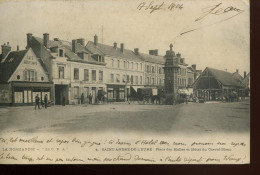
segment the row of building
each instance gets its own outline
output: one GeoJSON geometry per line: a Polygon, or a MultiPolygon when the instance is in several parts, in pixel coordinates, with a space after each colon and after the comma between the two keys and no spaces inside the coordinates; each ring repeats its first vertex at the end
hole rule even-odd
{"type": "MultiPolygon", "coordinates": [[[[9,43],[2,45],[2,53],[0,56],[0,104],[32,104],[37,93],[42,99],[46,93],[48,98],[56,104],[61,104],[64,96],[67,104],[78,104],[82,93],[86,99],[90,93],[94,98],[91,99],[95,102],[98,90],[106,91],[107,95],[107,100],[116,102],[125,101],[130,94],[131,89],[137,90],[140,87],[164,87],[165,81],[164,67],[165,63],[165,56],[158,55],[158,49],[149,50],[149,54],[141,53],[138,48],[131,50],[126,49],[123,42],[119,45],[115,42],[111,45],[102,44],[98,42],[98,36],[94,35],[94,41],[89,41],[85,44],[85,40],[81,38],[70,41],[66,41],[56,38],[50,41],[48,33],[43,34],[42,38],[33,36],[31,33],[27,33],[27,45],[25,50],[19,50],[18,46],[16,51],[12,51],[9,43]]],[[[179,66],[177,82],[180,88],[190,87],[201,71],[196,70],[196,64],[189,67],[179,53],[173,56],[179,66]]]]}
{"type": "MultiPolygon", "coordinates": [[[[212,72],[212,69],[201,71],[196,69],[196,63],[189,67],[185,60],[180,53],[175,54],[171,45],[165,56],[158,55],[158,49],[149,50],[149,54],[141,53],[138,48],[131,50],[126,49],[123,42],[119,45],[115,42],[111,45],[102,44],[98,42],[98,36],[94,35],[94,41],[85,42],[83,38],[66,41],[56,38],[50,41],[48,33],[43,34],[42,38],[33,36],[30,32],[27,35],[27,45],[25,50],[19,50],[18,45],[16,51],[12,51],[9,43],[2,45],[2,53],[0,56],[0,104],[12,105],[33,104],[37,93],[42,100],[47,93],[48,100],[60,105],[65,98],[67,104],[78,104],[82,94],[86,99],[90,94],[94,97],[92,103],[95,103],[98,91],[102,91],[106,92],[108,101],[113,102],[117,102],[126,101],[132,90],[137,91],[137,88],[146,87],[162,88],[168,91],[165,87],[172,86],[172,81],[174,81],[174,89],[177,90],[195,87],[195,92],[198,96],[202,93],[209,92],[209,99],[215,98],[215,91],[208,91],[214,83],[220,85],[221,81],[219,78],[215,81],[202,77],[213,75],[205,72],[212,72]],[[173,75],[169,66],[172,65],[176,70],[173,75]],[[204,86],[211,81],[211,86],[204,86]]],[[[219,76],[219,72],[213,74],[219,76]]],[[[224,77],[229,76],[224,73],[224,77]]],[[[232,78],[237,78],[232,74],[232,78]]],[[[217,87],[223,89],[222,86],[217,87]]],[[[232,84],[237,86],[238,84],[232,84]]]]}

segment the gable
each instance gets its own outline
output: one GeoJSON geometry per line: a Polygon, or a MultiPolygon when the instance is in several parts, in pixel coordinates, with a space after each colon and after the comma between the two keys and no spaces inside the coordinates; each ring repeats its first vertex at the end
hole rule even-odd
{"type": "Polygon", "coordinates": [[[30,48],[26,54],[25,54],[20,63],[10,78],[9,81],[26,81],[43,82],[48,82],[49,80],[48,76],[42,66],[39,60],[31,49],[30,48]],[[34,78],[29,78],[29,77],[33,77],[34,78]]]}
{"type": "Polygon", "coordinates": [[[7,82],[18,66],[26,53],[27,53],[28,50],[22,50],[20,51],[14,51],[10,52],[7,56],[0,64],[0,82],[7,82]]]}

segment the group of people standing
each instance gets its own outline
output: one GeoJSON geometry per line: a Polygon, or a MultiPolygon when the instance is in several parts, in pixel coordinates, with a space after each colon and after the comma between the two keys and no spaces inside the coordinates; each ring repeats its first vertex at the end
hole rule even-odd
{"type": "MultiPolygon", "coordinates": [[[[38,106],[38,109],[41,109],[40,104],[41,106],[41,101],[38,94],[35,96],[35,110],[36,110],[38,106]]],[[[45,94],[44,99],[44,108],[47,109],[48,102],[48,98],[47,94],[45,94]]],[[[85,103],[85,98],[83,92],[80,99],[80,103],[83,104],[85,103]]],[[[89,102],[89,104],[92,104],[92,101],[93,97],[90,93],[88,96],[89,102]]],[[[66,98],[65,100],[65,95],[63,95],[62,98],[62,105],[65,106],[66,98]]]]}
{"type": "MultiPolygon", "coordinates": [[[[35,96],[35,111],[38,106],[38,109],[42,109],[40,108],[40,104],[41,102],[39,97],[38,94],[35,96]]],[[[46,95],[45,93],[44,100],[44,108],[47,109],[48,99],[47,93],[46,95]]]]}
{"type": "MultiPolygon", "coordinates": [[[[85,98],[83,92],[81,95],[80,102],[81,104],[85,104],[85,98]]],[[[91,92],[88,96],[89,102],[89,104],[92,104],[93,95],[92,97],[91,92]]]]}

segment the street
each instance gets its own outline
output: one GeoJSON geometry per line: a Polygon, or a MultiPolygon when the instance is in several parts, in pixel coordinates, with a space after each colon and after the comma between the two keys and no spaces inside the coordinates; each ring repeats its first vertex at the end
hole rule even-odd
{"type": "Polygon", "coordinates": [[[121,104],[91,105],[79,105],[53,106],[46,109],[34,110],[34,106],[4,107],[0,107],[0,133],[24,132],[27,133],[60,133],[64,134],[69,133],[102,133],[106,132],[127,133],[156,134],[166,135],[171,134],[196,134],[249,133],[250,129],[250,101],[243,102],[226,103],[216,102],[201,104],[196,103],[180,104],[172,106],[162,105],[151,105],[121,104]]]}

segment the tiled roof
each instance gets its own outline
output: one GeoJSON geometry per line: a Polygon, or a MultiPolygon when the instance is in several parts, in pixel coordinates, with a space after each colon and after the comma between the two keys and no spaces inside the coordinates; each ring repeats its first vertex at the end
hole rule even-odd
{"type": "Polygon", "coordinates": [[[162,56],[158,56],[146,54],[140,53],[139,55],[141,56],[144,61],[154,63],[161,64],[165,64],[165,58],[162,56]]]}
{"type": "Polygon", "coordinates": [[[234,76],[238,79],[239,79],[241,83],[243,81],[243,77],[237,72],[234,72],[233,75],[234,76]]]}
{"type": "MultiPolygon", "coordinates": [[[[53,47],[58,47],[65,48],[65,54],[69,59],[67,60],[72,61],[81,62],[95,64],[101,64],[103,65],[104,63],[97,62],[96,60],[91,57],[88,57],[86,61],[86,59],[82,60],[79,56],[72,51],[72,42],[61,40],[55,41],[51,40],[50,39],[48,43],[50,48],[53,47]]],[[[78,53],[82,52],[89,53],[89,51],[83,46],[78,43],[76,43],[76,49],[78,53]]],[[[43,44],[43,39],[41,38],[35,37],[37,41],[43,44]]]]}
{"type": "Polygon", "coordinates": [[[224,85],[226,86],[230,86],[243,87],[243,85],[239,83],[241,81],[239,80],[232,75],[234,74],[225,71],[219,70],[212,68],[207,67],[208,71],[219,81],[224,85]]]}
{"type": "Polygon", "coordinates": [[[0,82],[7,82],[17,68],[20,63],[24,57],[28,50],[23,50],[19,51],[11,51],[8,55],[4,61],[5,62],[0,63],[0,82]]]}
{"type": "Polygon", "coordinates": [[[187,70],[195,73],[197,71],[195,70],[191,67],[186,67],[189,69],[187,70]]]}
{"type": "Polygon", "coordinates": [[[112,46],[110,46],[98,43],[97,46],[91,41],[89,41],[86,46],[89,51],[94,54],[104,55],[108,55],[118,57],[125,58],[129,60],[134,60],[141,61],[141,60],[140,56],[136,55],[133,51],[126,49],[122,52],[120,48],[116,48],[116,49],[112,46]]]}
{"type": "Polygon", "coordinates": [[[143,61],[160,64],[164,64],[165,62],[165,58],[162,56],[156,56],[142,53],[136,54],[132,50],[124,49],[123,53],[120,48],[120,47],[115,49],[113,46],[111,46],[103,44],[98,43],[97,46],[91,41],[89,41],[86,46],[89,51],[94,54],[104,55],[108,55],[118,57],[125,58],[129,60],[143,61]]]}

